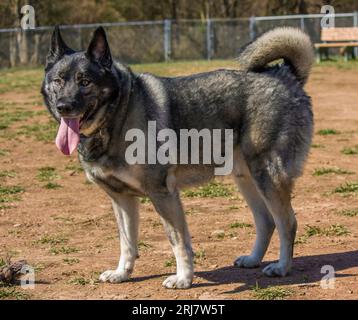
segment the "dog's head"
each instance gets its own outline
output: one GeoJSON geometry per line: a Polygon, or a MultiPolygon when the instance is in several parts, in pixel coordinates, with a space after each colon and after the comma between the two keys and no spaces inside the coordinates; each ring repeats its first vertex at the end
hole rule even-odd
{"type": "Polygon", "coordinates": [[[45,78],[41,90],[47,107],[56,120],[61,123],[56,140],[57,145],[63,153],[70,154],[77,147],[80,132],[86,135],[92,133],[99,122],[99,119],[104,117],[106,107],[119,95],[119,83],[118,74],[112,66],[113,62],[104,29],[100,26],[94,33],[92,39],[87,50],[83,52],[77,52],[69,48],[62,39],[59,28],[60,27],[56,27],[53,33],[49,52],[47,57],[45,71],[45,78]]]}

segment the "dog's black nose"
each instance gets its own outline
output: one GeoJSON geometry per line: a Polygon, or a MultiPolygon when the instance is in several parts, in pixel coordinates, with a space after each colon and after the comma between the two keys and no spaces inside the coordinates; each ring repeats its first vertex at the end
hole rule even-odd
{"type": "Polygon", "coordinates": [[[70,113],[73,109],[73,108],[70,104],[62,102],[59,102],[56,107],[57,107],[58,112],[62,114],[70,113]]]}

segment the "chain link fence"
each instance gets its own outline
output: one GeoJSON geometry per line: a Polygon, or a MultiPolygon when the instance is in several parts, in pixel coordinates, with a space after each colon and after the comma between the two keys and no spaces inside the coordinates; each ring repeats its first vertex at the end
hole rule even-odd
{"type": "MultiPolygon", "coordinates": [[[[150,63],[173,60],[222,59],[236,58],[240,48],[265,32],[279,26],[288,26],[300,28],[308,33],[314,43],[320,42],[321,23],[322,14],[300,15],[244,18],[234,19],[186,20],[173,21],[169,20],[157,21],[110,23],[62,26],[62,35],[69,46],[76,50],[84,50],[88,45],[93,31],[100,25],[106,28],[113,56],[120,61],[127,63],[150,63]]],[[[9,29],[0,29],[0,67],[29,66],[43,65],[45,61],[48,50],[53,27],[39,27],[33,30],[9,29]]],[[[358,26],[358,12],[352,13],[335,14],[335,27],[347,27],[358,26]]]]}

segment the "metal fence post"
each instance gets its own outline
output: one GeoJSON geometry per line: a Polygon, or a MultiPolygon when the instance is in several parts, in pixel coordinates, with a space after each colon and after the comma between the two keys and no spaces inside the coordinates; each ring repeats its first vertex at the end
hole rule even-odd
{"type": "Polygon", "coordinates": [[[304,17],[301,17],[300,22],[300,27],[303,32],[305,30],[305,26],[304,17]]]}
{"type": "Polygon", "coordinates": [[[212,44],[212,22],[209,17],[207,20],[206,29],[206,33],[207,51],[207,59],[210,60],[211,60],[213,51],[212,44]]]}
{"type": "Polygon", "coordinates": [[[167,63],[170,60],[171,56],[171,29],[172,21],[168,19],[164,20],[164,58],[167,63]]]}
{"type": "MultiPolygon", "coordinates": [[[[358,11],[355,11],[354,14],[353,19],[353,23],[354,27],[358,27],[358,11]]],[[[356,47],[354,47],[354,55],[357,59],[358,55],[358,48],[356,47]]]]}
{"type": "Polygon", "coordinates": [[[254,41],[256,37],[256,21],[255,16],[251,16],[249,21],[249,25],[250,39],[252,41],[254,41]]]}

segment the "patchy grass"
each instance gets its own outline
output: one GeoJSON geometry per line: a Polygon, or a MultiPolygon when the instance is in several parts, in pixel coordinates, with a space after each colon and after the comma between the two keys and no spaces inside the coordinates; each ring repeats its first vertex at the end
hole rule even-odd
{"type": "Polygon", "coordinates": [[[84,286],[87,285],[93,285],[98,281],[96,281],[92,279],[88,279],[83,277],[77,277],[73,279],[72,279],[67,283],[71,284],[84,286]]]}
{"type": "Polygon", "coordinates": [[[229,197],[233,196],[233,188],[229,188],[229,187],[219,182],[213,181],[206,185],[195,189],[193,191],[192,189],[183,191],[183,195],[190,198],[197,197],[208,198],[225,197],[229,197]]]}
{"type": "Polygon", "coordinates": [[[16,177],[16,172],[13,170],[2,170],[4,171],[0,171],[0,178],[12,178],[16,177]]]}
{"type": "Polygon", "coordinates": [[[50,235],[45,235],[39,239],[35,241],[35,243],[40,244],[48,244],[53,245],[64,244],[68,242],[68,238],[63,237],[65,236],[57,235],[52,236],[50,235]]]}
{"type": "Polygon", "coordinates": [[[340,134],[340,132],[334,129],[322,129],[318,131],[317,134],[320,135],[326,136],[327,135],[335,135],[340,134]]]}
{"type": "Polygon", "coordinates": [[[0,203],[6,203],[10,202],[19,201],[21,200],[20,194],[24,192],[24,188],[20,186],[1,186],[0,184],[0,203]]]}
{"type": "Polygon", "coordinates": [[[58,189],[63,187],[59,184],[52,182],[48,182],[47,184],[43,186],[46,189],[58,189]]]}
{"type": "Polygon", "coordinates": [[[152,245],[148,243],[143,241],[139,241],[138,244],[138,249],[141,250],[141,249],[144,250],[148,249],[152,247],[152,245]]]}
{"type": "Polygon", "coordinates": [[[314,148],[325,148],[325,146],[321,144],[312,144],[311,147],[314,148]]]}
{"type": "Polygon", "coordinates": [[[350,234],[350,232],[346,226],[339,224],[335,224],[325,228],[321,228],[317,226],[306,225],[305,228],[305,234],[297,238],[297,239],[294,244],[299,244],[306,243],[308,239],[309,238],[315,236],[344,236],[350,234]]]}
{"type": "Polygon", "coordinates": [[[6,265],[7,263],[7,262],[4,258],[0,258],[0,268],[6,265]]]}
{"type": "Polygon", "coordinates": [[[22,110],[24,109],[20,110],[19,110],[11,112],[4,112],[0,113],[0,130],[6,129],[10,127],[13,123],[20,121],[26,120],[35,116],[36,112],[28,110],[22,110]]]}
{"type": "Polygon", "coordinates": [[[342,153],[346,155],[357,155],[358,153],[358,146],[354,146],[356,147],[345,147],[341,150],[341,154],[342,153]]]}
{"type": "Polygon", "coordinates": [[[140,197],[140,203],[144,204],[149,203],[151,203],[151,201],[149,197],[145,196],[144,197],[140,197]]]}
{"type": "Polygon", "coordinates": [[[56,169],[53,167],[43,167],[38,169],[38,173],[36,177],[39,181],[44,182],[51,181],[55,179],[59,178],[59,176],[56,172],[56,169]]]}
{"type": "Polygon", "coordinates": [[[338,193],[344,195],[348,195],[353,194],[358,192],[358,182],[346,182],[346,183],[334,189],[334,193],[338,193]]]}
{"type": "Polygon", "coordinates": [[[23,300],[26,300],[30,298],[30,295],[26,293],[20,291],[14,287],[11,286],[7,287],[1,287],[0,285],[0,300],[3,299],[23,300]]]}
{"type": "Polygon", "coordinates": [[[354,208],[352,209],[346,209],[339,211],[336,212],[338,213],[336,214],[345,216],[350,217],[356,217],[358,214],[358,208],[354,208]]]}
{"type": "Polygon", "coordinates": [[[262,300],[283,300],[286,298],[290,297],[293,293],[292,289],[288,289],[280,287],[275,287],[271,286],[266,288],[260,288],[258,284],[256,282],[256,286],[252,289],[253,291],[253,296],[255,299],[262,300]]]}
{"type": "Polygon", "coordinates": [[[74,253],[80,251],[77,248],[73,247],[67,247],[63,246],[61,247],[54,247],[50,249],[50,253],[52,253],[54,255],[63,254],[67,254],[74,253]]]}
{"type": "Polygon", "coordinates": [[[252,228],[253,226],[252,224],[241,222],[236,222],[231,224],[230,223],[230,228],[252,228]]]}
{"type": "Polygon", "coordinates": [[[42,69],[35,68],[37,69],[23,68],[13,68],[9,69],[6,69],[0,72],[0,93],[11,92],[27,92],[34,91],[38,92],[39,88],[39,84],[40,84],[43,77],[43,72],[39,71],[42,69]]]}
{"type": "Polygon", "coordinates": [[[340,236],[349,234],[347,227],[338,224],[336,225],[331,225],[330,227],[324,228],[319,228],[321,227],[307,225],[305,228],[307,237],[316,236],[314,235],[321,236],[340,236]]]}
{"type": "Polygon", "coordinates": [[[313,174],[313,176],[320,176],[328,174],[332,174],[345,175],[354,174],[354,172],[353,172],[336,167],[325,168],[323,167],[321,168],[315,168],[313,174]]]}
{"type": "Polygon", "coordinates": [[[206,259],[206,253],[204,249],[200,249],[202,250],[199,250],[194,253],[194,257],[193,262],[195,264],[199,264],[206,259]]]}
{"type": "Polygon", "coordinates": [[[64,259],[63,260],[63,261],[65,264],[72,265],[76,264],[80,262],[80,260],[76,258],[66,258],[64,259]]]}
{"type": "Polygon", "coordinates": [[[174,256],[172,256],[172,257],[164,262],[164,266],[167,267],[172,267],[176,265],[176,260],[174,256]]]}
{"type": "Polygon", "coordinates": [[[80,164],[74,163],[70,163],[65,166],[65,170],[71,171],[71,174],[77,173],[76,174],[83,172],[84,170],[80,164]]]}
{"type": "Polygon", "coordinates": [[[51,119],[47,123],[43,124],[37,123],[30,125],[25,125],[21,126],[19,131],[17,133],[18,135],[22,135],[28,137],[32,137],[37,140],[39,141],[50,142],[54,142],[55,140],[56,133],[58,128],[58,123],[51,119]]]}
{"type": "Polygon", "coordinates": [[[9,150],[5,149],[0,149],[0,156],[5,156],[9,154],[11,152],[9,150]]]}

